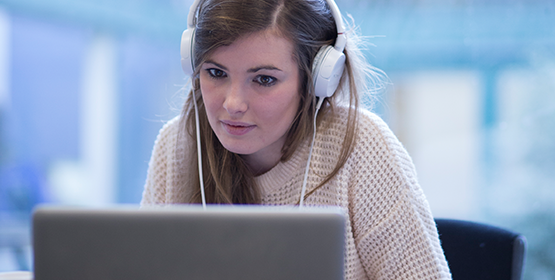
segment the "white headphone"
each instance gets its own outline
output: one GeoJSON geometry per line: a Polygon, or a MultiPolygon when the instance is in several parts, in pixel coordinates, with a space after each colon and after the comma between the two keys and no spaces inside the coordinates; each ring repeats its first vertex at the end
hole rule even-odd
{"type": "MultiPolygon", "coordinates": [[[[339,84],[345,65],[345,56],[343,52],[346,44],[345,30],[341,14],[336,4],[333,0],[326,0],[329,6],[336,25],[337,31],[336,41],[334,46],[329,45],[321,47],[315,57],[312,68],[313,82],[316,97],[318,97],[318,101],[314,118],[314,131],[301,192],[300,201],[299,206],[303,206],[311,155],[316,132],[316,116],[324,99],[333,95],[339,84]]],[[[181,42],[181,62],[183,70],[187,76],[194,74],[194,54],[195,34],[196,30],[194,22],[199,4],[201,0],[195,0],[190,8],[187,21],[188,25],[187,29],[183,32],[181,42]]],[[[194,105],[196,120],[197,152],[198,156],[199,173],[201,194],[203,207],[206,208],[206,200],[204,190],[204,184],[203,180],[201,144],[198,111],[195,101],[194,105]]],[[[196,100],[193,89],[193,99],[196,100]]]]}
{"type": "MultiPolygon", "coordinates": [[[[345,47],[346,41],[345,31],[341,14],[336,4],[333,0],[326,0],[330,8],[335,21],[338,34],[337,35],[334,47],[330,45],[321,47],[314,59],[312,70],[313,76],[313,81],[316,97],[331,97],[337,88],[344,69],[345,61],[345,56],[343,52],[345,47]]],[[[201,0],[195,0],[190,8],[187,22],[189,27],[182,33],[181,46],[181,62],[183,70],[187,76],[194,74],[194,57],[195,29],[194,20],[196,16],[197,10],[201,0]]]]}

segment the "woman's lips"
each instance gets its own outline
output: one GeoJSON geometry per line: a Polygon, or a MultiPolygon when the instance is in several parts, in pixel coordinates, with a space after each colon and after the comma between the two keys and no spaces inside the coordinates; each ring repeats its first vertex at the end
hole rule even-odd
{"type": "Polygon", "coordinates": [[[256,128],[256,125],[248,124],[248,123],[229,121],[221,121],[221,123],[224,128],[227,132],[228,133],[232,135],[239,136],[243,135],[251,131],[255,128],[256,128]]]}

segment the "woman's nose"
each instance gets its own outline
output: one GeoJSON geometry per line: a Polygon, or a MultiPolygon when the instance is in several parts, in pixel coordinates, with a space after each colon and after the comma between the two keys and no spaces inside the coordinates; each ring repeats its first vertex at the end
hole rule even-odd
{"type": "Polygon", "coordinates": [[[241,114],[247,111],[248,107],[248,99],[247,101],[245,90],[240,83],[232,83],[226,95],[225,100],[223,104],[224,109],[231,115],[241,114]]]}

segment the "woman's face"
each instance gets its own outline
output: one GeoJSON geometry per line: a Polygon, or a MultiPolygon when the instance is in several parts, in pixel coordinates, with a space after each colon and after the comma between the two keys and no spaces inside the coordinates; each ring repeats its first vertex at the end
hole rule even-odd
{"type": "Polygon", "coordinates": [[[285,142],[286,134],[292,123],[299,107],[300,98],[299,91],[299,73],[298,66],[293,57],[293,45],[290,41],[271,32],[262,31],[248,36],[242,37],[229,46],[220,47],[211,54],[201,66],[200,79],[200,86],[209,122],[213,130],[224,147],[230,151],[238,154],[271,157],[281,157],[281,150],[285,142]]]}

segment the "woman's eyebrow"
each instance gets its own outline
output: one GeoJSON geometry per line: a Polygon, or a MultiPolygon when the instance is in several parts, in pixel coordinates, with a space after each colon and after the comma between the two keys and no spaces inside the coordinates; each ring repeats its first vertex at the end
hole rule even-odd
{"type": "MultiPolygon", "coordinates": [[[[282,71],[282,70],[272,65],[261,65],[263,66],[259,66],[251,68],[246,71],[249,73],[255,73],[261,70],[265,70],[282,71]]],[[[211,60],[206,60],[204,63],[212,64],[219,68],[220,68],[227,71],[228,70],[225,66],[211,60]]]]}
{"type": "Polygon", "coordinates": [[[250,73],[255,73],[261,70],[273,70],[282,71],[282,70],[272,65],[262,65],[264,66],[253,67],[246,71],[250,73]]]}
{"type": "Polygon", "coordinates": [[[220,64],[210,60],[208,60],[203,63],[206,63],[212,64],[216,66],[217,66],[217,67],[227,71],[228,69],[224,66],[220,64]]]}

